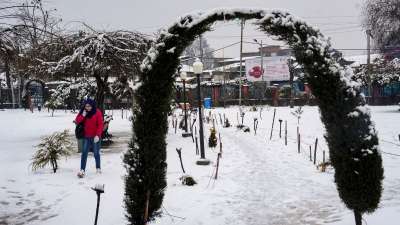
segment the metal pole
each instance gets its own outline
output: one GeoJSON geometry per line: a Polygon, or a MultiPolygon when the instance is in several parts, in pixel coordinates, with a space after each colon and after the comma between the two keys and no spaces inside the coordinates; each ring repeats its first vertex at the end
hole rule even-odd
{"type": "Polygon", "coordinates": [[[96,212],[94,225],[97,225],[98,217],[99,210],[100,198],[100,194],[101,193],[97,192],[97,203],[96,212]]]}
{"type": "Polygon", "coordinates": [[[201,97],[200,82],[200,74],[196,74],[197,78],[197,84],[198,102],[199,120],[199,127],[200,143],[200,147],[201,159],[205,159],[204,142],[203,125],[202,107],[201,97]]]}
{"type": "Polygon", "coordinates": [[[242,18],[241,23],[241,28],[240,45],[240,68],[239,75],[240,73],[239,80],[239,108],[241,108],[241,106],[242,90],[242,59],[243,43],[243,33],[244,25],[244,21],[242,18]]]}
{"type": "Polygon", "coordinates": [[[186,134],[188,132],[187,117],[186,101],[186,95],[185,82],[186,84],[185,79],[183,79],[183,97],[184,109],[185,125],[185,130],[186,134]]]}

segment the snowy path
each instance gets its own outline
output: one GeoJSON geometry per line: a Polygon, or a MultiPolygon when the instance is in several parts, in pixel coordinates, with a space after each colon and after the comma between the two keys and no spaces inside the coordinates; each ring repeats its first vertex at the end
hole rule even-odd
{"type": "Polygon", "coordinates": [[[236,170],[235,174],[241,174],[235,180],[238,186],[243,188],[232,198],[241,203],[239,207],[234,207],[234,217],[225,224],[241,221],[238,224],[290,224],[294,225],[299,224],[320,224],[321,221],[328,222],[333,222],[341,217],[336,216],[341,210],[332,206],[332,200],[337,201],[337,197],[334,192],[330,191],[332,187],[329,177],[328,179],[322,174],[317,173],[312,164],[296,153],[294,148],[290,149],[279,145],[275,143],[266,143],[265,139],[258,136],[255,138],[249,133],[243,141],[243,135],[238,132],[233,133],[227,132],[225,133],[226,142],[232,142],[228,147],[235,146],[229,149],[234,152],[239,151],[244,154],[246,159],[236,170]],[[265,146],[260,148],[249,148],[249,144],[257,146],[265,146]],[[321,182],[321,179],[327,183],[321,182]]]}

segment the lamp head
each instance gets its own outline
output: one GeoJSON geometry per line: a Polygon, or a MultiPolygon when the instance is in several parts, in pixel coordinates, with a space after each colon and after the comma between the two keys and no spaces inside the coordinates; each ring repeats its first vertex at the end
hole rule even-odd
{"type": "Polygon", "coordinates": [[[195,74],[202,74],[203,72],[203,64],[197,57],[193,65],[193,70],[195,74]]]}
{"type": "Polygon", "coordinates": [[[180,74],[180,78],[183,80],[186,80],[187,78],[187,73],[184,71],[183,70],[180,74]]]}

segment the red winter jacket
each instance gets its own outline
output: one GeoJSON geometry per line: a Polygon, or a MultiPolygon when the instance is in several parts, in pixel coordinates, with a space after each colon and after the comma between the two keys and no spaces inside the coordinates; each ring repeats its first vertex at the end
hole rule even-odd
{"type": "Polygon", "coordinates": [[[85,118],[82,114],[78,114],[75,120],[76,124],[78,124],[82,122],[85,119],[84,124],[84,133],[85,137],[90,138],[97,136],[100,138],[101,138],[103,130],[103,118],[102,114],[100,110],[96,109],[96,113],[90,118],[85,118]]]}

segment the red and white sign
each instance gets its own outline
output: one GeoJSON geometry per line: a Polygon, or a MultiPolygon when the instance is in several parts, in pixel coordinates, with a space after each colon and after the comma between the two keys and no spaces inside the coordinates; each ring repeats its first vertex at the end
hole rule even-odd
{"type": "Polygon", "coordinates": [[[246,77],[248,81],[284,81],[289,80],[290,76],[288,64],[288,56],[276,56],[272,57],[263,57],[263,71],[261,68],[261,58],[254,58],[245,60],[246,70],[246,77]]]}

